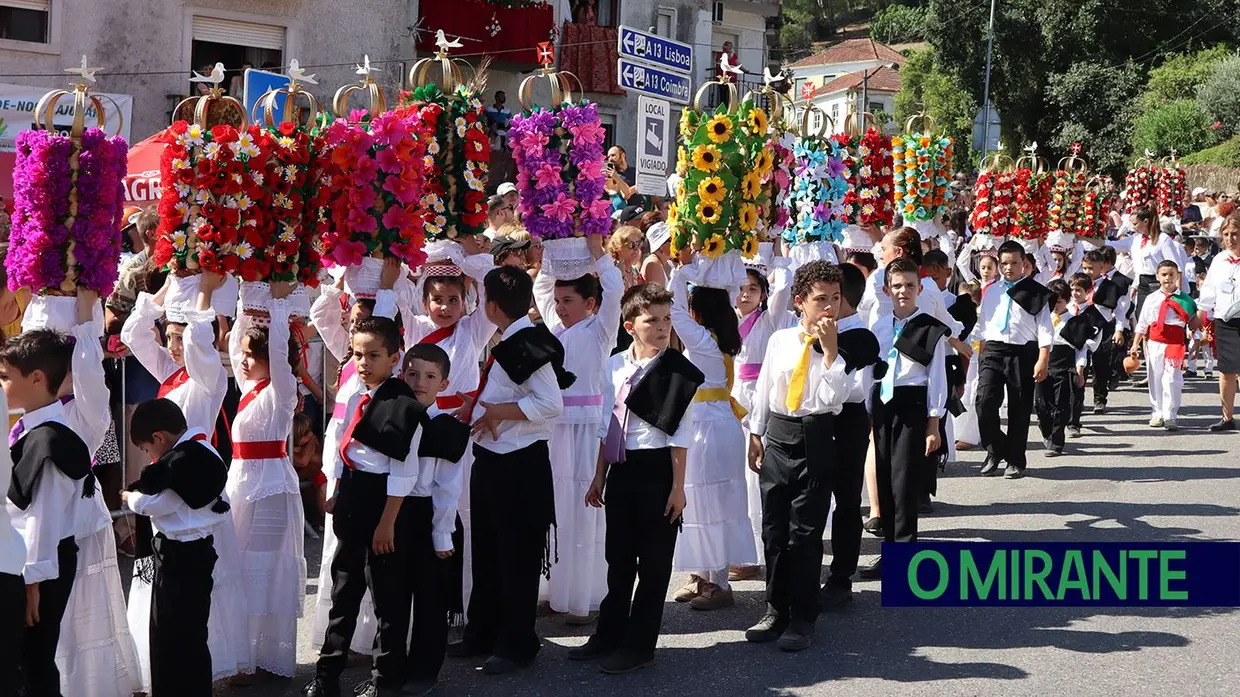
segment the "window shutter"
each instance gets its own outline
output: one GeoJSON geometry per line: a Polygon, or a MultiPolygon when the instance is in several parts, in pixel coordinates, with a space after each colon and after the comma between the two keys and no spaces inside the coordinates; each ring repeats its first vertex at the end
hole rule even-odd
{"type": "Polygon", "coordinates": [[[193,16],[193,40],[284,51],[286,27],[275,25],[268,25],[209,17],[193,16]]]}

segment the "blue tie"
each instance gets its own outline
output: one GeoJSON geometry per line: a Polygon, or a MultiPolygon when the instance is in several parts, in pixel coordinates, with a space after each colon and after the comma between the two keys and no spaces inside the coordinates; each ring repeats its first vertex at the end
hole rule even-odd
{"type": "Polygon", "coordinates": [[[896,347],[896,343],[900,337],[903,329],[903,325],[893,320],[893,332],[892,345],[888,353],[888,370],[882,379],[880,385],[880,399],[884,404],[890,402],[894,395],[895,379],[898,371],[900,354],[896,347]]]}
{"type": "Polygon", "coordinates": [[[1003,319],[1001,331],[1005,333],[1009,330],[1012,302],[1012,297],[1006,292],[1014,286],[1013,282],[1005,280],[1001,282],[1003,286],[1003,296],[1001,301],[1003,312],[1003,319]]]}

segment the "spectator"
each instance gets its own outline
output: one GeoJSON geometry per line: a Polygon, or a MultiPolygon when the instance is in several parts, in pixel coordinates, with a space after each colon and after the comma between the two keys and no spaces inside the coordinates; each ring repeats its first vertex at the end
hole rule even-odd
{"type": "Polygon", "coordinates": [[[635,221],[634,225],[644,233],[654,224],[666,220],[666,215],[662,212],[658,210],[653,210],[643,214],[635,221]]]}
{"type": "Polygon", "coordinates": [[[294,414],[293,433],[293,465],[298,477],[306,520],[318,531],[322,532],[326,498],[325,492],[326,478],[322,470],[322,457],[321,444],[315,432],[310,418],[301,412],[294,414]]]}
{"type": "Polygon", "coordinates": [[[608,151],[607,158],[605,191],[611,196],[613,212],[623,210],[629,203],[636,193],[631,184],[633,180],[633,174],[629,166],[625,149],[619,145],[615,145],[608,151]]]}
{"type": "Polygon", "coordinates": [[[651,226],[646,232],[646,237],[649,244],[650,253],[642,263],[640,274],[646,283],[651,283],[666,289],[672,268],[670,244],[671,234],[666,223],[660,222],[651,226]]]}
{"type": "Polygon", "coordinates": [[[507,145],[508,126],[512,116],[510,109],[506,106],[506,93],[502,90],[496,91],[494,104],[486,108],[485,113],[493,140],[493,147],[497,150],[505,150],[507,145]]]}
{"type": "Polygon", "coordinates": [[[644,282],[638,271],[638,265],[642,258],[645,236],[640,228],[626,225],[618,228],[609,238],[607,244],[607,250],[611,255],[617,266],[621,270],[625,291],[634,286],[644,282]]]}
{"type": "Polygon", "coordinates": [[[528,232],[519,229],[510,231],[508,227],[497,233],[492,244],[492,255],[497,266],[510,266],[523,269],[527,269],[527,253],[531,245],[531,239],[528,232]]]}
{"type": "Polygon", "coordinates": [[[488,198],[488,226],[484,233],[488,239],[494,240],[498,229],[508,224],[516,223],[515,206],[504,197],[497,194],[488,198]]]}
{"type": "Polygon", "coordinates": [[[620,226],[627,225],[636,225],[639,217],[645,214],[645,210],[642,206],[636,205],[629,205],[613,214],[615,220],[620,226]]]}
{"type": "Polygon", "coordinates": [[[497,187],[496,194],[500,196],[513,207],[514,215],[519,202],[519,194],[516,185],[511,182],[504,182],[497,187]]]}

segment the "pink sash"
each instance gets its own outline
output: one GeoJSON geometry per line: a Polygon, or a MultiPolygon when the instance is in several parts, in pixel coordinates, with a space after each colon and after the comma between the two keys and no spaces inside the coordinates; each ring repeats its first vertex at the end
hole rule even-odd
{"type": "Polygon", "coordinates": [[[565,395],[563,398],[563,406],[568,407],[602,406],[604,397],[600,394],[593,394],[591,395],[565,395]]]}
{"type": "Polygon", "coordinates": [[[758,379],[762,363],[745,363],[740,366],[738,376],[741,381],[753,381],[758,379]]]}
{"type": "Polygon", "coordinates": [[[761,310],[757,310],[744,320],[739,327],[739,333],[743,340],[747,339],[748,336],[752,330],[760,316],[765,312],[761,310]]]}
{"type": "MultiPolygon", "coordinates": [[[[343,367],[340,373],[339,382],[339,388],[342,388],[350,379],[356,375],[356,365],[353,360],[349,360],[343,367]]],[[[337,399],[332,412],[332,419],[344,420],[346,418],[347,402],[337,399]]]]}

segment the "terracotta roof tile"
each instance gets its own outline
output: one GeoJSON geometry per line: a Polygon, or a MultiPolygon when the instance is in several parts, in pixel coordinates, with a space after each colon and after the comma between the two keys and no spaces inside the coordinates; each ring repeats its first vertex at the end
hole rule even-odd
{"type": "MultiPolygon", "coordinates": [[[[883,66],[870,72],[868,82],[868,90],[894,93],[900,91],[900,76],[898,71],[883,66]]],[[[816,95],[826,95],[861,87],[865,76],[865,70],[840,76],[814,91],[816,95]]]]}
{"type": "Polygon", "coordinates": [[[904,56],[886,45],[876,42],[869,38],[845,40],[813,55],[792,64],[792,68],[846,63],[853,62],[876,61],[901,64],[906,60],[904,56]]]}

